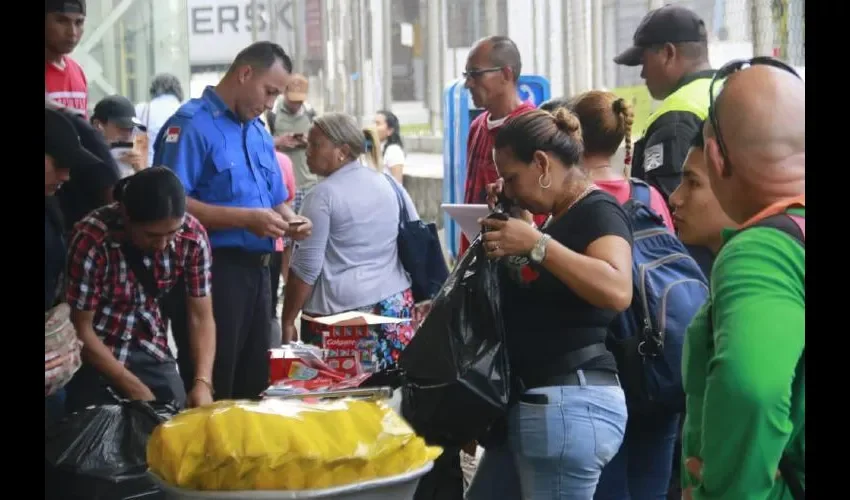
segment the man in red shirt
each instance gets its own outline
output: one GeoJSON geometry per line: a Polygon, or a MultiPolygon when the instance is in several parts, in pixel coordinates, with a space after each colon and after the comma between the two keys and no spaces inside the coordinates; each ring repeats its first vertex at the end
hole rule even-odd
{"type": "Polygon", "coordinates": [[[46,0],[45,39],[46,64],[45,71],[45,97],[61,104],[69,109],[75,110],[85,115],[87,114],[87,80],[81,66],[68,56],[78,44],[83,32],[86,8],[86,0],[46,0]]]}
{"type": "MultiPolygon", "coordinates": [[[[487,186],[499,178],[492,154],[495,137],[499,129],[508,119],[535,108],[531,102],[522,102],[518,96],[517,85],[521,70],[521,58],[517,47],[512,40],[504,36],[492,36],[479,41],[468,55],[464,76],[475,106],[485,110],[470,125],[467,147],[467,169],[464,202],[468,204],[483,204],[487,202],[487,186]]],[[[465,236],[461,235],[459,258],[470,245],[465,236]]],[[[543,221],[535,219],[539,224],[543,221]]]]}

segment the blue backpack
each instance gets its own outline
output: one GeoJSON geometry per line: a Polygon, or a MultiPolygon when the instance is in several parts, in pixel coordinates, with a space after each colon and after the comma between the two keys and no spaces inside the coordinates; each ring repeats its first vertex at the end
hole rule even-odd
{"type": "Polygon", "coordinates": [[[682,379],[682,352],[685,333],[692,319],[709,295],[708,280],[678,238],[667,229],[662,218],[650,208],[650,188],[643,180],[631,179],[631,197],[623,206],[632,224],[634,232],[633,259],[634,292],[631,306],[616,318],[610,329],[607,345],[616,358],[630,416],[643,415],[647,416],[683,412],[685,407],[682,379]]]}

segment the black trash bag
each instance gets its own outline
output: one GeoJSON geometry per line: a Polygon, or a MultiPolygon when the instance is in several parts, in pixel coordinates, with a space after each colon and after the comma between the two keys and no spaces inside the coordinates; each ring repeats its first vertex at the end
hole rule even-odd
{"type": "Polygon", "coordinates": [[[112,499],[139,498],[153,499],[159,491],[147,477],[146,449],[148,440],[155,427],[174,416],[179,409],[172,403],[148,403],[139,401],[124,401],[106,405],[94,406],[72,414],[45,431],[45,456],[46,498],[101,500],[112,499]]]}
{"type": "Polygon", "coordinates": [[[399,365],[404,371],[405,384],[402,390],[402,414],[417,433],[430,443],[446,447],[460,447],[478,438],[506,413],[511,391],[510,375],[501,307],[498,261],[487,259],[480,236],[473,242],[433,301],[431,310],[412,340],[400,356],[399,365]]]}

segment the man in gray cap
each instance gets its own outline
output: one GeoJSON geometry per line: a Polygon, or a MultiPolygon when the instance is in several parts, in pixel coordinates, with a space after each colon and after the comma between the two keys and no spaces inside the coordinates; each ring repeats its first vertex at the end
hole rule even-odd
{"type": "Polygon", "coordinates": [[[708,86],[714,73],[709,64],[707,34],[703,20],[689,9],[672,4],[648,12],[635,31],[633,46],[614,58],[615,63],[627,66],[642,66],[641,74],[652,97],[663,102],[648,119],[642,138],[635,143],[632,175],[646,181],[658,189],[667,199],[681,182],[682,168],[691,140],[698,131],[699,125],[707,116],[708,104],[708,86]]]}

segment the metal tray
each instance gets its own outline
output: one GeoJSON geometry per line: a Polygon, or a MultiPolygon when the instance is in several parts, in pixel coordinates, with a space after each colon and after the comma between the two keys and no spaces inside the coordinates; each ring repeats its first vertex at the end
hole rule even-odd
{"type": "Polygon", "coordinates": [[[421,478],[433,468],[433,462],[429,462],[422,468],[400,475],[331,488],[319,490],[279,491],[262,490],[252,491],[197,491],[178,488],[167,484],[155,474],[149,471],[148,473],[152,479],[163,491],[167,500],[294,500],[317,499],[364,500],[413,500],[416,489],[421,478]]]}

